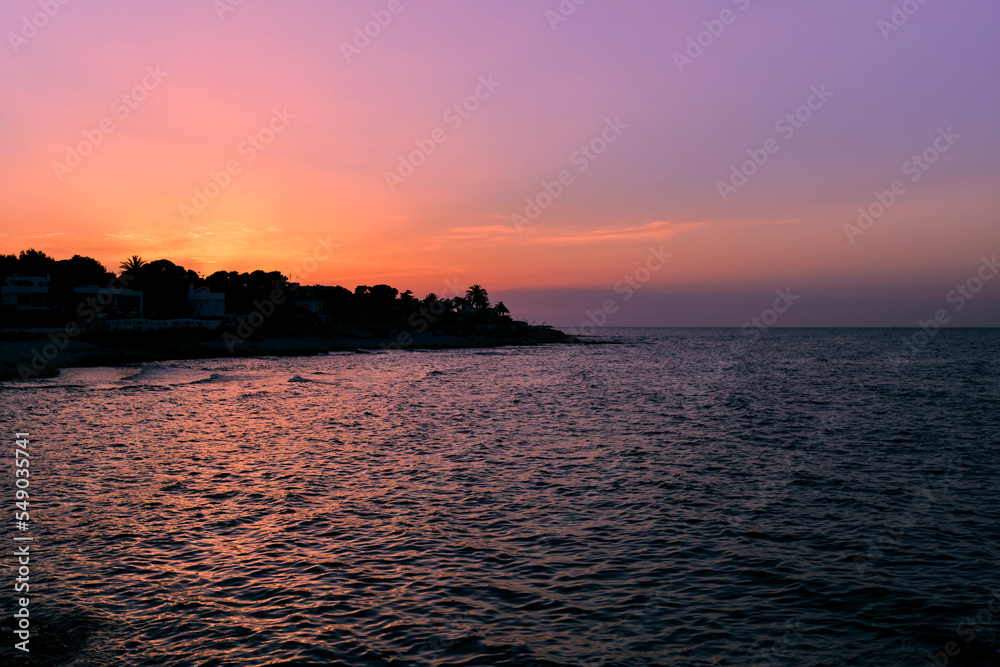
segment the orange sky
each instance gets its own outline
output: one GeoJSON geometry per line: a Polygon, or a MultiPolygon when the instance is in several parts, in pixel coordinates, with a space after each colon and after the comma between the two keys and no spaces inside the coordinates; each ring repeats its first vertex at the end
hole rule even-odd
{"type": "Polygon", "coordinates": [[[865,290],[894,288],[932,297],[997,250],[998,48],[988,27],[1000,14],[990,2],[927,6],[903,29],[885,38],[876,25],[888,8],[855,0],[811,11],[797,6],[639,2],[627,7],[588,3],[553,30],[544,12],[559,3],[516,2],[482,7],[451,0],[430,6],[410,2],[348,61],[342,48],[387,4],[295,2],[280,6],[249,0],[220,18],[209,0],[186,0],[150,7],[108,0],[67,4],[28,40],[11,42],[38,3],[10,0],[0,11],[9,47],[0,59],[0,146],[0,253],[34,247],[60,258],[79,252],[114,268],[125,256],[166,257],[196,271],[278,269],[304,282],[347,285],[386,283],[421,294],[479,281],[500,295],[504,290],[575,288],[608,290],[661,246],[672,256],[644,287],[664,292],[729,293],[794,286],[841,291],[862,303],[865,290]],[[680,72],[672,55],[730,5],[738,20],[680,72]],[[852,243],[844,228],[897,178],[907,187],[888,212],[852,243]],[[770,137],[781,147],[725,202],[717,184],[770,137]],[[942,127],[962,136],[915,182],[904,171],[904,162],[932,146],[942,127]],[[778,123],[824,84],[834,93],[791,137],[783,137],[778,123]],[[570,182],[537,219],[519,230],[511,219],[565,171],[570,182]],[[196,215],[181,209],[232,162],[239,171],[196,215]],[[390,188],[385,175],[421,145],[434,147],[412,174],[390,188]],[[331,256],[309,273],[301,265],[325,245],[333,245],[331,256]],[[67,148],[93,149],[67,170],[67,148]],[[590,143],[604,152],[589,159],[579,149],[590,143]]]}

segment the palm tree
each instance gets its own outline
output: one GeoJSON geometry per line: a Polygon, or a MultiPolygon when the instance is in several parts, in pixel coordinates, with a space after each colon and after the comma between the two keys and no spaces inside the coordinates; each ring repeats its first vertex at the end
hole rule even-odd
{"type": "Polygon", "coordinates": [[[466,292],[466,300],[473,305],[477,312],[481,314],[489,308],[490,304],[487,290],[478,284],[473,284],[466,292]]]}
{"type": "Polygon", "coordinates": [[[454,308],[457,314],[462,315],[464,312],[464,308],[468,301],[467,299],[460,296],[456,296],[451,300],[454,308]]]}
{"type": "Polygon", "coordinates": [[[496,304],[494,308],[495,314],[502,318],[505,316],[509,316],[510,312],[502,301],[496,304]]]}
{"type": "Polygon", "coordinates": [[[120,264],[120,269],[127,273],[133,273],[143,266],[148,264],[142,258],[136,255],[134,255],[120,264]]]}

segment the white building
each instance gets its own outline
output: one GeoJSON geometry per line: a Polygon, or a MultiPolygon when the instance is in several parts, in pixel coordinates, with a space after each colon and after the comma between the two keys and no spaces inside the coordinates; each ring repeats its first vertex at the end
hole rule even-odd
{"type": "Polygon", "coordinates": [[[196,290],[190,284],[187,298],[191,303],[194,317],[220,317],[224,316],[225,310],[225,294],[212,292],[207,287],[203,287],[196,290]]]}
{"type": "Polygon", "coordinates": [[[47,310],[50,306],[49,291],[50,276],[40,277],[30,277],[12,276],[6,278],[4,285],[0,289],[3,306],[11,306],[21,310],[47,310]]]}
{"type": "Polygon", "coordinates": [[[323,315],[323,302],[321,298],[319,286],[300,287],[297,283],[292,283],[288,286],[293,290],[294,298],[294,302],[296,306],[314,314],[321,316],[323,315]]]}

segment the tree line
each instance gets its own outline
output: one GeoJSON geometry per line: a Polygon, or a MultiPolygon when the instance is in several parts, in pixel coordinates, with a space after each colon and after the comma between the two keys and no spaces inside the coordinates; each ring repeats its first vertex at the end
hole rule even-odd
{"type": "Polygon", "coordinates": [[[361,328],[411,328],[417,323],[433,322],[435,329],[448,330],[512,325],[509,311],[503,302],[492,304],[487,290],[479,284],[471,285],[464,295],[442,298],[432,292],[419,299],[409,290],[401,291],[386,284],[360,285],[351,290],[341,286],[296,286],[281,272],[257,270],[249,272],[217,271],[205,277],[165,259],[146,261],[134,255],[120,263],[120,277],[108,271],[95,259],[78,255],[66,260],[57,260],[37,250],[29,249],[17,255],[0,255],[0,282],[11,276],[50,276],[49,300],[55,317],[71,314],[79,300],[73,292],[74,287],[93,286],[104,287],[119,279],[131,290],[143,292],[144,316],[150,318],[190,317],[192,312],[188,294],[191,288],[205,288],[225,295],[227,314],[248,314],[277,290],[286,297],[266,325],[266,329],[323,327],[331,324],[361,328]],[[304,300],[321,304],[321,314],[299,307],[304,300]]]}

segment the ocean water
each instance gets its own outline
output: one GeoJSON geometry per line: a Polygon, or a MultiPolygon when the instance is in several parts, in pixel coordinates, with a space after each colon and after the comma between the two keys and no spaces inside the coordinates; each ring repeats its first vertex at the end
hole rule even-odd
{"type": "MultiPolygon", "coordinates": [[[[608,329],[599,333],[613,344],[152,363],[128,368],[72,369],[53,379],[0,386],[0,419],[8,431],[0,489],[12,507],[14,430],[31,431],[31,664],[62,665],[1000,665],[1000,330],[946,330],[927,340],[907,330],[774,330],[756,338],[734,329],[608,329]]],[[[20,664],[11,632],[14,527],[4,539],[2,664],[20,664]]]]}

